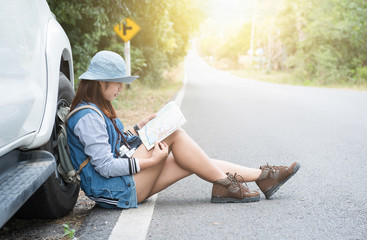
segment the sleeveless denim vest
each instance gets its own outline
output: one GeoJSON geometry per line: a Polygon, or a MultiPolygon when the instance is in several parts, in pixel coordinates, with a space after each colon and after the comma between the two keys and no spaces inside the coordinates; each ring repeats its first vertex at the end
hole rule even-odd
{"type": "MultiPolygon", "coordinates": [[[[96,171],[91,163],[88,163],[82,170],[80,174],[81,180],[81,187],[87,196],[99,197],[118,200],[117,208],[129,208],[138,206],[136,196],[135,183],[131,175],[116,177],[106,178],[102,176],[96,171]]],[[[88,157],[84,152],[84,147],[77,137],[74,133],[74,129],[79,119],[89,113],[97,113],[91,109],[82,109],[73,115],[68,121],[67,131],[69,148],[70,148],[70,155],[73,165],[76,170],[79,169],[79,165],[88,157]]],[[[114,153],[116,149],[120,149],[120,142],[116,144],[118,138],[118,134],[109,118],[103,114],[107,126],[107,130],[109,137],[109,143],[111,147],[111,152],[114,153]]],[[[117,126],[123,134],[124,131],[124,127],[122,123],[119,119],[115,119],[116,126],[117,126]]],[[[124,135],[128,142],[138,136],[130,136],[124,135]]],[[[85,102],[80,105],[86,104],[85,102]]]]}

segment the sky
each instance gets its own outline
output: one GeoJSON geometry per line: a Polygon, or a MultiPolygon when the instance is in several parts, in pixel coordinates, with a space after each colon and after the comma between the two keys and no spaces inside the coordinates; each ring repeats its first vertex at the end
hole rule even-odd
{"type": "Polygon", "coordinates": [[[207,9],[208,18],[202,27],[202,32],[203,34],[224,36],[232,33],[236,31],[242,26],[244,22],[252,21],[255,13],[255,3],[256,5],[256,19],[265,17],[276,13],[277,7],[281,1],[277,0],[208,0],[208,4],[207,9]]]}

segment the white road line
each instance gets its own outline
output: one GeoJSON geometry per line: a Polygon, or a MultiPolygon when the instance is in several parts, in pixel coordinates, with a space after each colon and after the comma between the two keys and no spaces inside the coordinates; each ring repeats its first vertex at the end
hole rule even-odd
{"type": "MultiPolygon", "coordinates": [[[[131,239],[138,240],[142,240],[146,239],[146,237],[153,213],[155,204],[158,194],[155,194],[137,208],[122,210],[121,214],[113,229],[109,238],[109,240],[122,240],[126,239],[131,240],[131,239]]],[[[187,71],[186,67],[187,65],[185,62],[184,67],[184,72],[183,87],[176,96],[174,102],[180,107],[182,102],[186,86],[187,80],[187,71]]]]}
{"type": "Polygon", "coordinates": [[[181,89],[176,96],[175,99],[176,104],[180,107],[181,107],[181,106],[183,99],[186,87],[187,81],[187,71],[186,67],[187,65],[185,62],[184,67],[184,74],[183,85],[181,89]]]}
{"type": "Polygon", "coordinates": [[[126,239],[131,240],[131,239],[138,240],[144,240],[146,237],[148,229],[150,224],[154,209],[155,201],[156,203],[157,194],[155,194],[137,208],[134,208],[123,210],[108,240],[122,240],[126,239]]]}

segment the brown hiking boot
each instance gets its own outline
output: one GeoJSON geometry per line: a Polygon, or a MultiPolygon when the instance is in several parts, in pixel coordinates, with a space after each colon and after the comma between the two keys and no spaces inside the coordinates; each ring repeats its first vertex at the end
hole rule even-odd
{"type": "Polygon", "coordinates": [[[236,174],[234,175],[227,173],[227,177],[219,180],[213,183],[211,203],[238,203],[255,202],[260,200],[260,196],[259,192],[255,191],[250,191],[247,186],[247,184],[243,181],[246,186],[245,186],[237,180],[239,177],[242,178],[241,176],[236,174]]]}
{"type": "Polygon", "coordinates": [[[278,189],[298,171],[300,167],[300,163],[295,162],[290,166],[273,166],[267,165],[269,164],[259,167],[263,171],[262,172],[259,178],[255,181],[258,186],[260,189],[265,195],[268,200],[278,189]]]}

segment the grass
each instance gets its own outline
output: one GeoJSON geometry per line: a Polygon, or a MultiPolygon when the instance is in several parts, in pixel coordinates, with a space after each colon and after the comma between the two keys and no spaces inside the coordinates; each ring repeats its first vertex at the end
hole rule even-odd
{"type": "Polygon", "coordinates": [[[283,72],[267,72],[259,70],[230,70],[230,72],[234,75],[244,78],[256,79],[256,80],[274,83],[285,84],[297,84],[292,77],[293,76],[289,73],[283,72]]]}
{"type": "Polygon", "coordinates": [[[308,86],[321,87],[332,88],[345,89],[363,91],[367,91],[367,83],[362,84],[350,83],[346,82],[332,83],[327,84],[315,81],[302,81],[296,78],[291,72],[273,71],[267,72],[269,71],[253,70],[249,70],[228,70],[234,75],[244,78],[254,79],[256,80],[274,83],[279,84],[284,84],[295,85],[308,86]]]}
{"type": "Polygon", "coordinates": [[[65,236],[69,238],[69,239],[73,239],[74,237],[75,232],[76,230],[71,228],[69,225],[69,223],[65,223],[67,224],[62,224],[63,228],[64,228],[64,232],[63,237],[65,237],[65,236]]]}

